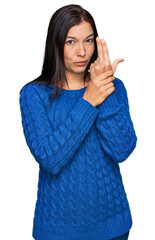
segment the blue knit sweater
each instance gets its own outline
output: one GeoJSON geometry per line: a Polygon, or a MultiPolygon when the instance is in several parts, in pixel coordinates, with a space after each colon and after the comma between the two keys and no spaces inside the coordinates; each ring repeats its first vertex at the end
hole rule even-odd
{"type": "Polygon", "coordinates": [[[26,141],[31,153],[39,165],[39,173],[37,197],[33,222],[33,237],[37,240],[105,240],[120,236],[129,231],[132,225],[132,219],[129,205],[123,184],[119,166],[120,163],[126,160],[135,148],[137,139],[132,121],[130,115],[127,94],[124,84],[120,79],[116,78],[113,82],[115,86],[114,92],[110,95],[100,104],[95,107],[89,102],[83,98],[86,87],[80,89],[72,90],[62,89],[61,95],[53,101],[49,108],[49,97],[54,87],[53,83],[48,87],[42,84],[30,82],[21,88],[20,95],[20,109],[21,113],[23,130],[26,141]]]}

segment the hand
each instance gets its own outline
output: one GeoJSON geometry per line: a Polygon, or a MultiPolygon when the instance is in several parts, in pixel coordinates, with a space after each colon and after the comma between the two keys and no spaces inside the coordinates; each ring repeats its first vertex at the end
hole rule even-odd
{"type": "Polygon", "coordinates": [[[98,38],[96,38],[98,55],[98,60],[97,60],[93,63],[90,66],[90,70],[91,80],[89,83],[83,96],[84,99],[88,101],[94,106],[96,106],[103,102],[110,94],[112,94],[115,89],[115,87],[113,83],[113,81],[115,78],[113,75],[120,61],[121,62],[125,60],[123,59],[119,59],[114,61],[113,65],[111,65],[108,50],[105,42],[103,39],[102,41],[98,38]]]}
{"type": "Polygon", "coordinates": [[[100,39],[99,37],[96,38],[97,48],[98,56],[98,60],[94,61],[95,62],[90,65],[90,71],[91,79],[93,79],[99,75],[107,71],[112,70],[114,74],[119,63],[125,60],[123,59],[117,59],[113,62],[112,66],[111,64],[109,54],[106,43],[104,39],[100,39]]]}
{"type": "Polygon", "coordinates": [[[101,74],[90,81],[84,93],[83,98],[89,102],[95,107],[100,104],[111,94],[112,94],[115,89],[114,85],[112,82],[115,78],[113,75],[113,70],[109,70],[111,71],[107,71],[101,74]]]}

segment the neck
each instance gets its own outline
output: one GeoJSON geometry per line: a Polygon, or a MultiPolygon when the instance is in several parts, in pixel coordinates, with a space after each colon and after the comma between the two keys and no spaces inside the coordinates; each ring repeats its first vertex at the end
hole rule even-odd
{"type": "MultiPolygon", "coordinates": [[[[69,89],[77,89],[82,88],[86,86],[87,86],[87,82],[84,81],[84,73],[74,74],[76,73],[68,72],[67,71],[65,72],[68,84],[67,85],[66,80],[63,86],[62,87],[62,88],[69,89]]],[[[89,76],[86,79],[88,82],[89,76]]]]}

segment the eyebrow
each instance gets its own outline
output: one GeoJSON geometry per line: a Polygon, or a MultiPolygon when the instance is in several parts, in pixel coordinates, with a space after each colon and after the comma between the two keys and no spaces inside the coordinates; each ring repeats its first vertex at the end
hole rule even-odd
{"type": "MultiPolygon", "coordinates": [[[[76,39],[76,38],[71,36],[67,36],[67,38],[69,38],[76,39]]],[[[95,34],[90,34],[90,35],[85,38],[87,38],[94,35],[95,34]]]]}

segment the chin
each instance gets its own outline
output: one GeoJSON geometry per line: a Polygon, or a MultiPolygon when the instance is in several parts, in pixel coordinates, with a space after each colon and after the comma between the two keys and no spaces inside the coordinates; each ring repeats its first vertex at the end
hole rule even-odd
{"type": "Polygon", "coordinates": [[[79,71],[73,72],[77,74],[81,74],[85,73],[85,70],[81,71],[79,71]]]}
{"type": "Polygon", "coordinates": [[[74,70],[74,72],[79,73],[84,73],[86,69],[85,65],[84,67],[80,67],[79,69],[74,70]]]}
{"type": "Polygon", "coordinates": [[[86,67],[87,66],[84,66],[79,68],[76,67],[68,69],[70,68],[68,68],[67,71],[74,74],[81,74],[85,73],[86,67]]]}

